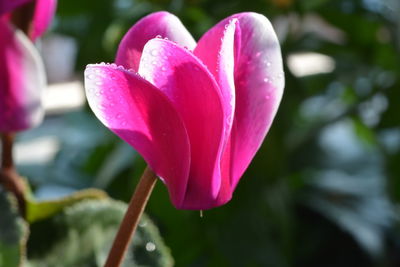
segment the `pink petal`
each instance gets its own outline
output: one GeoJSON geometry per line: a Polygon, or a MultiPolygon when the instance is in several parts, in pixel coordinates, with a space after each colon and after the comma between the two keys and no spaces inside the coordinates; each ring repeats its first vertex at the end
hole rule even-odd
{"type": "Polygon", "coordinates": [[[174,206],[180,206],[184,197],[189,172],[190,160],[190,150],[188,138],[183,122],[170,100],[159,90],[136,74],[115,65],[89,65],[85,72],[85,85],[87,97],[90,107],[101,122],[138,151],[154,171],[167,185],[174,206]]]}
{"type": "Polygon", "coordinates": [[[33,18],[33,22],[32,27],[30,33],[30,39],[35,40],[43,34],[46,30],[50,24],[55,13],[57,5],[57,0],[36,0],[36,4],[33,18]]]}
{"type": "Polygon", "coordinates": [[[0,16],[2,15],[10,12],[16,8],[20,6],[34,0],[1,0],[0,3],[0,16]]]}
{"type": "Polygon", "coordinates": [[[157,36],[168,39],[181,45],[192,49],[195,47],[196,43],[193,38],[177,17],[167,12],[157,12],[149,15],[138,21],[127,33],[122,40],[119,46],[115,62],[120,65],[138,71],[141,56],[144,45],[151,39],[156,38],[157,36]]]}
{"type": "Polygon", "coordinates": [[[225,114],[225,125],[227,126],[225,130],[224,140],[228,139],[232,125],[235,106],[235,96],[234,73],[234,39],[237,19],[232,19],[225,25],[220,25],[219,27],[215,27],[204,35],[200,40],[193,53],[205,64],[216,79],[220,88],[223,101],[222,102],[225,114]]]}
{"type": "Polygon", "coordinates": [[[13,29],[11,25],[4,20],[0,19],[0,110],[0,131],[4,132],[8,132],[24,130],[35,126],[42,121],[43,111],[41,100],[41,95],[45,85],[45,74],[43,64],[39,55],[35,47],[25,35],[21,31],[13,29]]]}
{"type": "Polygon", "coordinates": [[[223,146],[224,120],[224,113],[221,101],[222,97],[217,84],[205,66],[188,50],[170,41],[159,39],[152,39],[145,45],[140,65],[139,72],[144,78],[152,83],[168,96],[182,117],[189,136],[191,151],[191,165],[186,195],[183,205],[178,208],[191,209],[205,209],[213,207],[220,188],[221,180],[219,162],[223,146]]]}
{"type": "Polygon", "coordinates": [[[284,82],[282,59],[279,42],[273,29],[267,18],[262,15],[255,13],[241,13],[232,16],[219,23],[216,27],[221,27],[227,24],[229,20],[236,18],[239,22],[240,32],[239,36],[240,40],[235,43],[239,46],[238,53],[235,63],[236,106],[234,120],[231,135],[231,152],[223,156],[231,159],[231,165],[232,185],[234,189],[240,178],[261,145],[271,125],[276,113],[283,94],[284,82]]]}

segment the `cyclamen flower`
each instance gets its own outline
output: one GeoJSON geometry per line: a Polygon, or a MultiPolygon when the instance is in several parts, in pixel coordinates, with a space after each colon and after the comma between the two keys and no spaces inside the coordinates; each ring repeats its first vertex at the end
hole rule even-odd
{"type": "Polygon", "coordinates": [[[284,84],[282,61],[279,43],[270,22],[264,16],[254,13],[242,13],[233,15],[223,20],[211,29],[196,43],[179,19],[166,12],[158,12],[145,17],[132,27],[120,43],[115,64],[102,64],[88,65],[85,72],[85,85],[89,105],[101,122],[138,151],[153,170],[167,186],[171,200],[175,207],[182,209],[208,209],[222,205],[229,201],[242,175],[262,143],[271,125],[281,100],[284,84]]]}
{"type": "Polygon", "coordinates": [[[31,26],[27,36],[13,25],[11,21],[11,12],[27,3],[33,1],[19,0],[5,0],[0,2],[0,63],[0,104],[0,132],[11,132],[25,130],[37,125],[42,121],[43,115],[43,109],[41,101],[42,92],[46,84],[45,73],[42,61],[37,50],[32,42],[43,33],[48,26],[54,14],[56,5],[56,0],[35,0],[35,7],[31,26]]]}

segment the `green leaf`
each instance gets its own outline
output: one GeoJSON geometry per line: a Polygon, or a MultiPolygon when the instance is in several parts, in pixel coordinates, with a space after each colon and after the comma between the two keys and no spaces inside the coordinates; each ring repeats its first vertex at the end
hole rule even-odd
{"type": "Polygon", "coordinates": [[[84,199],[102,199],[107,198],[107,194],[101,190],[93,189],[86,189],[74,193],[65,197],[53,200],[43,201],[37,201],[29,192],[26,197],[27,209],[27,220],[31,223],[43,219],[50,217],[64,209],[66,207],[71,205],[84,199]]]}
{"type": "MultiPolygon", "coordinates": [[[[30,254],[28,256],[30,266],[58,266],[62,258],[62,266],[103,266],[116,233],[126,209],[126,204],[108,199],[101,200],[85,200],[68,207],[55,217],[36,223],[32,225],[32,234],[28,245],[30,254]],[[52,235],[43,235],[43,229],[51,229],[52,235]]],[[[165,246],[159,234],[157,229],[147,216],[143,216],[125,260],[123,266],[173,266],[173,261],[169,249],[165,246]]]]}
{"type": "Polygon", "coordinates": [[[25,246],[28,234],[28,230],[27,225],[21,217],[19,216],[18,211],[16,199],[10,194],[5,192],[0,187],[0,210],[1,214],[0,219],[0,266],[5,266],[12,267],[21,265],[24,261],[25,257],[25,246]]]}

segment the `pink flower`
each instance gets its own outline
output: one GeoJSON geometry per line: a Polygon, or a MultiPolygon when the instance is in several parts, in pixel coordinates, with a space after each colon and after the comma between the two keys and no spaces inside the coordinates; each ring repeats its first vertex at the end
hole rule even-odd
{"type": "Polygon", "coordinates": [[[10,17],[10,13],[18,8],[22,7],[26,4],[31,2],[35,2],[32,24],[29,33],[29,37],[34,41],[44,33],[48,27],[51,21],[54,16],[57,4],[57,0],[0,0],[0,16],[3,16],[9,19],[10,17]]]}
{"type": "Polygon", "coordinates": [[[34,40],[44,32],[54,14],[56,4],[56,0],[36,0],[31,29],[29,33],[30,40],[21,30],[18,30],[10,21],[12,11],[27,3],[29,1],[15,0],[5,0],[0,2],[0,106],[0,132],[11,132],[25,130],[37,125],[42,121],[43,115],[43,110],[41,100],[42,92],[46,84],[44,68],[39,53],[31,41],[34,40]]]}
{"type": "Polygon", "coordinates": [[[233,15],[223,20],[207,32],[196,45],[195,41],[177,18],[166,12],[158,12],[145,17],[132,27],[121,41],[115,63],[122,66],[104,64],[88,65],[85,74],[85,85],[89,104],[99,120],[140,153],[154,171],[166,185],[174,206],[181,209],[208,209],[222,205],[229,201],[240,178],[261,145],[270,127],[279,105],[282,96],[284,84],[282,61],[279,43],[270,23],[264,16],[254,13],[242,13],[233,15]]]}

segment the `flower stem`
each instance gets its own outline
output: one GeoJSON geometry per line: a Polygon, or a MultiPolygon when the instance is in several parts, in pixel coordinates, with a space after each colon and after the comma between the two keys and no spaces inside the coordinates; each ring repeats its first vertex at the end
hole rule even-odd
{"type": "Polygon", "coordinates": [[[130,202],[127,210],[119,229],[105,264],[105,267],[117,267],[121,265],[123,259],[130,242],[134,234],[142,214],[152,191],[157,180],[157,177],[153,171],[147,166],[137,186],[130,202]]]}
{"type": "Polygon", "coordinates": [[[18,202],[19,209],[22,216],[25,217],[25,200],[24,193],[26,188],[24,183],[20,176],[16,172],[13,161],[13,152],[12,154],[14,139],[14,133],[1,133],[2,153],[2,157],[0,173],[0,184],[4,186],[4,188],[13,193],[16,198],[18,202]]]}

